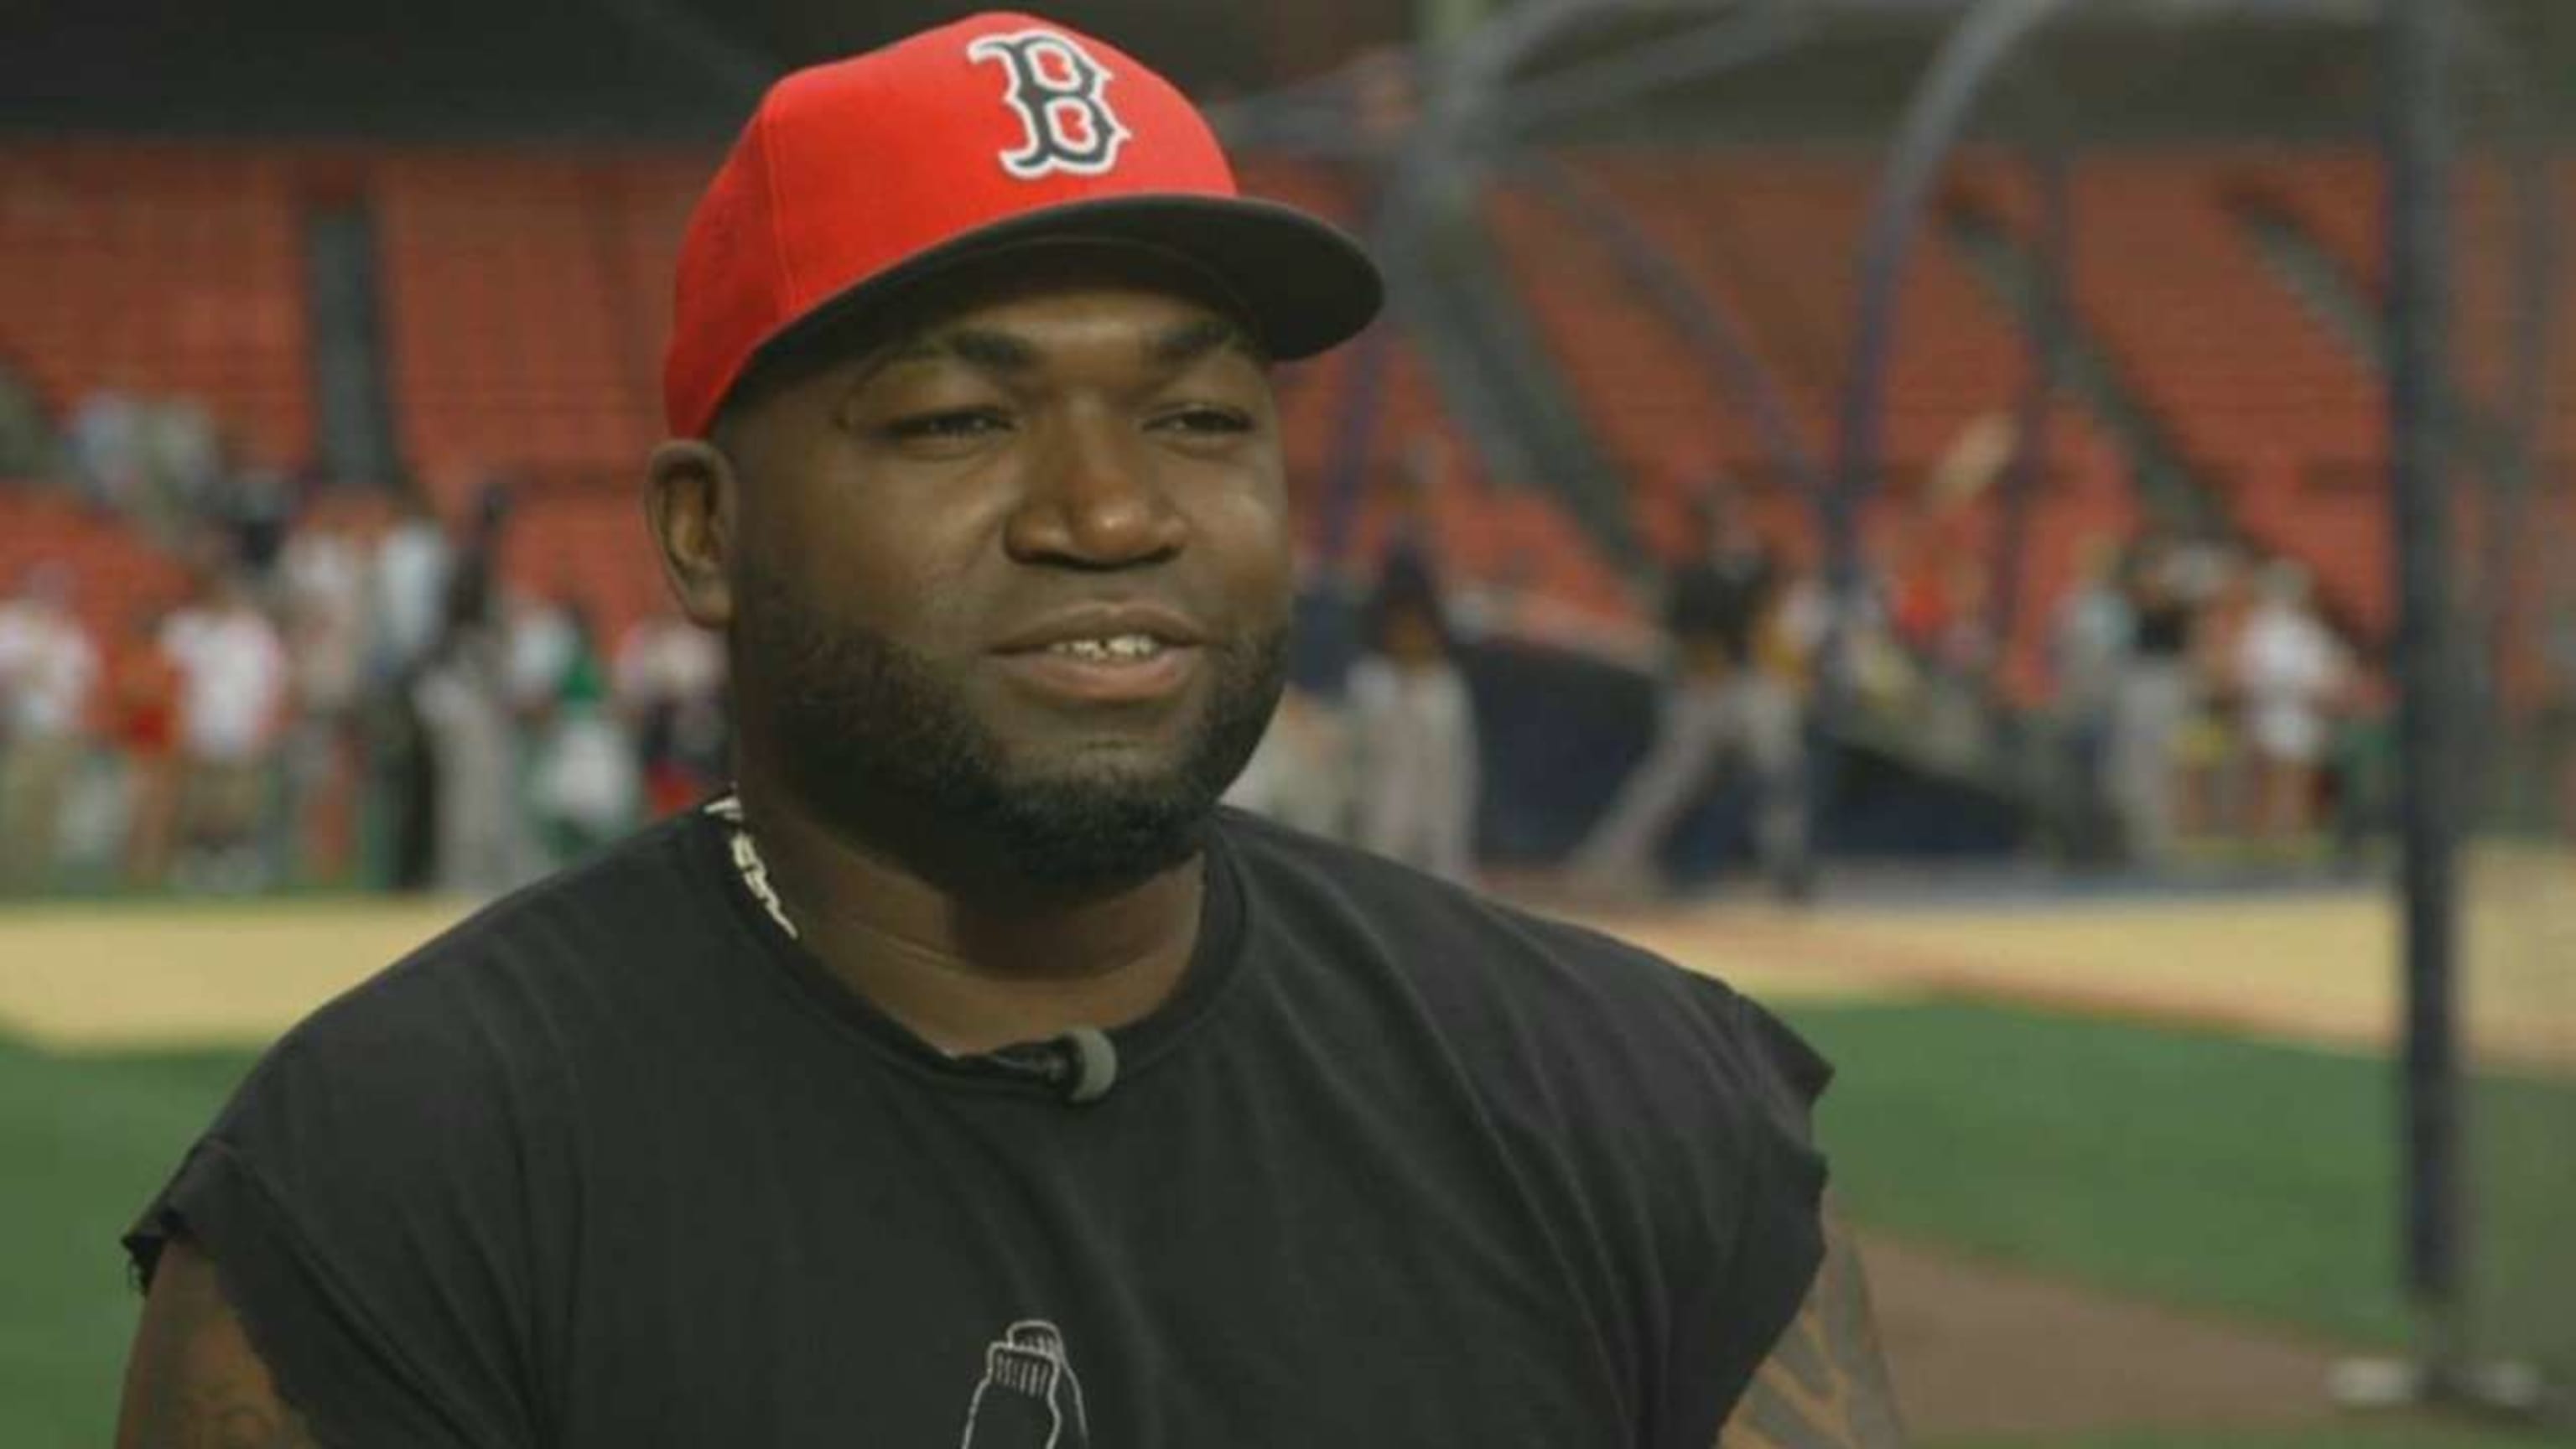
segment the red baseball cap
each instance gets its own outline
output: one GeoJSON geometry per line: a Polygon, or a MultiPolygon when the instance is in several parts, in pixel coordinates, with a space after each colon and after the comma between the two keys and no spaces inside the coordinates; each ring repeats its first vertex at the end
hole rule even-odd
{"type": "Polygon", "coordinates": [[[1242,197],[1207,121],[1168,81],[1105,43],[1022,13],[979,14],[852,58],[791,73],[768,91],[691,215],[677,266],[674,332],[665,363],[666,420],[674,436],[704,436],[727,393],[765,350],[996,248],[1059,240],[1118,243],[1160,251],[1214,278],[1239,304],[1270,354],[1288,360],[1329,349],[1366,326],[1383,300],[1380,276],[1361,246],[1338,229],[1288,205],[1242,197]]]}

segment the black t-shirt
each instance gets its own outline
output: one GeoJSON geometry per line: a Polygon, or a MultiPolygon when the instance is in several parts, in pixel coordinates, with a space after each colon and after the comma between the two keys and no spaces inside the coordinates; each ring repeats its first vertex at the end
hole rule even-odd
{"type": "Polygon", "coordinates": [[[2135,653],[2141,657],[2169,663],[2181,660],[2189,653],[2195,619],[2191,605],[2187,601],[2169,600],[2141,605],[2135,615],[2133,642],[2135,653]]]}
{"type": "Polygon", "coordinates": [[[1768,554],[1759,550],[1730,550],[1699,559],[1676,571],[1669,584],[1665,620],[1668,633],[1684,641],[1708,641],[1717,644],[1729,659],[1741,664],[1752,657],[1755,632],[1768,605],[1776,580],[1776,570],[1768,554]]]}
{"type": "Polygon", "coordinates": [[[1200,949],[1172,1000],[1119,1031],[1115,1089],[1088,1106],[988,1058],[945,1058],[842,986],[770,919],[732,858],[730,826],[697,812],[493,907],[316,1013],[269,1052],[127,1239],[145,1277],[173,1231],[201,1240],[281,1389],[334,1447],[1113,1449],[1255,1445],[1704,1446],[1801,1301],[1820,1258],[1821,1160],[1807,1142],[1807,1110],[1830,1070],[1783,1026],[1727,989],[1600,936],[1515,912],[1397,866],[1230,813],[1212,831],[1200,949]]]}

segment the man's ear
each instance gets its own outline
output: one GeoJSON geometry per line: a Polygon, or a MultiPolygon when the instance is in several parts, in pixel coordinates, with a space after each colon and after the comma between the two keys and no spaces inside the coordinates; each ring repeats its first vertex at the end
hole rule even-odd
{"type": "Polygon", "coordinates": [[[709,441],[677,438],[657,446],[649,462],[646,511],[667,581],[685,616],[701,627],[722,631],[733,617],[731,574],[737,531],[738,476],[729,458],[709,441]]]}

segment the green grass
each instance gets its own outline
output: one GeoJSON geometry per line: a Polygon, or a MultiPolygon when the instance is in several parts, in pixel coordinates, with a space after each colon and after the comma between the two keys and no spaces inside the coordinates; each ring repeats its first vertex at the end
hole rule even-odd
{"type": "Polygon", "coordinates": [[[2535,1363],[2554,1381],[2576,1381],[2576,1235],[2569,1230],[2576,1217],[2576,1092],[2576,1082],[2493,1074],[2471,1078],[2465,1098],[2469,1140],[2466,1156],[2472,1249],[2467,1273],[2471,1331],[2502,1353],[2535,1363]]]}
{"type": "Polygon", "coordinates": [[[2394,1077],[2384,1063],[2217,1036],[1962,1004],[1821,1007],[1787,1013],[1841,1068],[1819,1119],[1842,1199],[1857,1222],[2135,1295],[2257,1319],[2375,1347],[2400,1345],[2407,1329],[2399,1287],[2394,1077]]]}
{"type": "Polygon", "coordinates": [[[0,1195],[0,1391],[0,1441],[16,1449],[71,1449],[109,1443],[121,1367],[137,1309],[116,1237],[149,1199],[249,1064],[239,1052],[106,1059],[56,1058],[0,1038],[0,1160],[10,1167],[0,1195]]]}
{"type": "Polygon", "coordinates": [[[2563,1438],[2543,1438],[2529,1432],[2437,1424],[2364,1424],[2358,1420],[2354,1424],[2298,1430],[2244,1431],[2175,1430],[2171,1431],[2128,1431],[2033,1437],[1939,1439],[1925,1444],[1921,1449],[2547,1449],[2567,1443],[2563,1438]]]}

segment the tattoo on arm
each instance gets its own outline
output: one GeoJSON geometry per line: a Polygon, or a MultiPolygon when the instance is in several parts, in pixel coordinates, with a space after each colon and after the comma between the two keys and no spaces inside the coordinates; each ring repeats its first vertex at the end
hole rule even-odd
{"type": "Polygon", "coordinates": [[[155,1272],[127,1368],[116,1449],[320,1449],[301,1415],[282,1400],[266,1365],[256,1355],[222,1291],[212,1261],[185,1241],[175,1239],[166,1247],[155,1272]]]}
{"type": "Polygon", "coordinates": [[[1763,1364],[1721,1432],[1715,1449],[1902,1449],[1904,1435],[1880,1346],[1856,1243],[1829,1206],[1826,1219],[1826,1256],[1802,1309],[1763,1364]]]}

